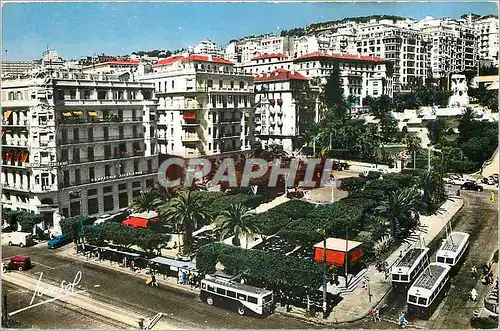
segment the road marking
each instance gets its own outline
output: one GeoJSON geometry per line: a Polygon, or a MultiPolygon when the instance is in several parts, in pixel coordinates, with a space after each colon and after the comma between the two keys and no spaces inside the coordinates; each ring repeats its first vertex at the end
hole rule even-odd
{"type": "Polygon", "coordinates": [[[44,301],[38,303],[15,311],[10,313],[9,312],[9,316],[12,316],[16,314],[26,310],[43,304],[52,302],[56,300],[58,300],[65,297],[69,297],[86,292],[86,290],[81,290],[83,291],[79,291],[72,293],[67,294],[60,296],[44,301]]]}
{"type": "Polygon", "coordinates": [[[55,269],[55,267],[52,267],[35,261],[33,261],[33,264],[36,265],[38,264],[39,265],[46,267],[50,269],[55,269]]]}

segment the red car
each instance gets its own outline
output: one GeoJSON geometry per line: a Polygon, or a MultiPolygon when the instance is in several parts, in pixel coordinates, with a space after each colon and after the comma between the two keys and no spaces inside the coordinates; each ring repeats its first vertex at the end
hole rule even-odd
{"type": "Polygon", "coordinates": [[[16,269],[20,271],[26,270],[30,269],[32,265],[31,264],[30,258],[27,256],[17,256],[10,258],[10,260],[6,267],[9,270],[14,270],[16,269]]]}

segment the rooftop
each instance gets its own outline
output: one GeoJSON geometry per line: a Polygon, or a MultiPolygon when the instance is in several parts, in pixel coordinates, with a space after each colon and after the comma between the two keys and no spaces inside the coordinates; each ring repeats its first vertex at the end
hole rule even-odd
{"type": "Polygon", "coordinates": [[[333,55],[320,52],[314,52],[302,56],[295,60],[299,61],[304,60],[321,59],[344,60],[358,61],[373,62],[385,62],[385,60],[381,58],[369,56],[364,56],[353,54],[333,54],[333,55]]]}
{"type": "Polygon", "coordinates": [[[184,62],[190,62],[194,61],[203,62],[209,62],[223,64],[233,64],[232,62],[226,59],[222,58],[203,55],[190,55],[188,56],[175,56],[165,59],[159,61],[153,64],[153,66],[157,66],[168,65],[175,62],[179,61],[184,62]]]}
{"type": "Polygon", "coordinates": [[[453,232],[447,237],[446,241],[442,247],[441,246],[441,250],[453,251],[454,252],[458,250],[461,244],[467,237],[468,240],[468,234],[459,232],[453,232]]]}
{"type": "Polygon", "coordinates": [[[149,219],[153,218],[158,217],[158,213],[154,211],[147,211],[149,212],[135,213],[131,214],[130,217],[134,217],[141,218],[149,219]]]}
{"type": "Polygon", "coordinates": [[[451,269],[448,266],[440,264],[435,263],[431,263],[422,273],[416,281],[414,285],[416,287],[425,288],[423,289],[431,290],[434,285],[441,275],[448,272],[451,269]]]}
{"type": "MultiPolygon", "coordinates": [[[[333,250],[337,251],[346,252],[346,240],[337,238],[336,238],[331,237],[326,239],[326,246],[327,250],[333,250]]],[[[347,246],[347,250],[350,251],[356,248],[362,244],[361,242],[360,242],[349,240],[347,246]]],[[[324,242],[322,241],[314,245],[315,248],[323,248],[324,246],[324,242]]]]}
{"type": "Polygon", "coordinates": [[[396,267],[403,267],[410,268],[416,262],[418,258],[424,251],[428,250],[429,249],[421,248],[413,248],[409,250],[408,250],[401,260],[399,262],[396,267]]]}
{"type": "Polygon", "coordinates": [[[299,73],[294,71],[290,71],[283,69],[280,68],[270,73],[261,74],[255,77],[254,80],[256,82],[282,81],[291,80],[307,80],[309,79],[299,73]]]}

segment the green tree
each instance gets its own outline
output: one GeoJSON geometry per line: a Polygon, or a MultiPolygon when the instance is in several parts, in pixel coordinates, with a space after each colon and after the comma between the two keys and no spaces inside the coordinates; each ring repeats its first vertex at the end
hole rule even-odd
{"type": "Polygon", "coordinates": [[[221,232],[221,241],[229,236],[235,236],[233,242],[237,246],[241,246],[239,239],[241,235],[245,235],[245,248],[248,248],[248,235],[257,233],[259,230],[255,221],[253,215],[247,213],[249,209],[241,204],[231,204],[228,209],[216,218],[216,228],[221,232]]]}
{"type": "Polygon", "coordinates": [[[391,223],[392,237],[396,239],[402,239],[407,236],[410,230],[419,224],[419,220],[418,207],[421,196],[416,187],[393,190],[387,194],[385,199],[375,209],[380,215],[386,217],[389,222],[391,223]]]}
{"type": "Polygon", "coordinates": [[[134,243],[143,249],[148,252],[151,253],[161,245],[165,242],[165,236],[147,229],[137,229],[136,231],[137,235],[134,243]]]}
{"type": "Polygon", "coordinates": [[[166,219],[164,220],[183,229],[185,237],[184,246],[185,252],[190,252],[192,245],[192,232],[209,217],[204,205],[201,204],[199,196],[194,194],[191,190],[180,192],[175,198],[171,199],[169,204],[159,207],[160,214],[166,219]]]}
{"type": "Polygon", "coordinates": [[[139,197],[138,197],[128,205],[134,209],[138,212],[141,212],[154,211],[156,207],[155,204],[155,198],[156,200],[158,194],[156,190],[151,190],[147,192],[141,192],[139,197]]]}

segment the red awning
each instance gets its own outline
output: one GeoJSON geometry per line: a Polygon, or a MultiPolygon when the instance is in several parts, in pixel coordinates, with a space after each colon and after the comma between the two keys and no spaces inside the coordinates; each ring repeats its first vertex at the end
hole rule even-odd
{"type": "Polygon", "coordinates": [[[124,221],[123,222],[122,224],[126,226],[130,226],[136,228],[142,228],[146,229],[147,228],[148,220],[143,218],[135,217],[130,217],[124,221]]]}
{"type": "Polygon", "coordinates": [[[184,113],[183,115],[183,119],[186,120],[195,120],[197,118],[196,113],[184,113]]]}

